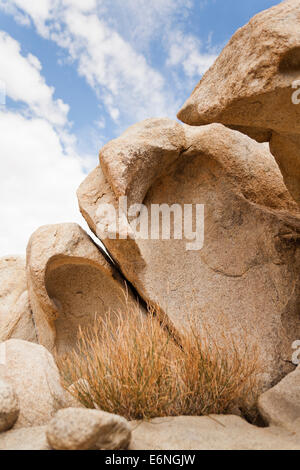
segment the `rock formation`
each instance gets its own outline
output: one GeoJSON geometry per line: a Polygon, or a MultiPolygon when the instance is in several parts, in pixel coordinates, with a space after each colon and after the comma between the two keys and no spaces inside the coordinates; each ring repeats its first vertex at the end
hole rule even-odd
{"type": "Polygon", "coordinates": [[[51,351],[62,355],[76,346],[77,336],[79,325],[83,328],[93,323],[98,315],[121,312],[126,308],[131,308],[138,310],[138,305],[134,306],[133,297],[127,292],[125,282],[100,250],[86,233],[77,224],[62,224],[42,227],[33,234],[29,242],[27,252],[27,273],[30,303],[32,309],[39,342],[51,351]],[[127,296],[129,305],[126,306],[127,296]]]}
{"type": "Polygon", "coordinates": [[[127,278],[146,301],[156,306],[176,332],[180,332],[193,313],[200,322],[207,324],[216,337],[224,331],[233,331],[242,336],[246,332],[260,346],[264,368],[264,386],[269,387],[291,369],[284,360],[290,359],[291,343],[300,336],[299,305],[299,252],[295,240],[300,228],[298,209],[287,191],[275,161],[267,148],[244,135],[218,124],[196,128],[179,125],[170,121],[152,119],[134,126],[118,139],[106,145],[100,152],[100,166],[91,173],[77,191],[81,211],[93,231],[101,239],[127,278]],[[205,239],[203,248],[196,251],[187,251],[188,240],[145,240],[132,237],[126,240],[106,238],[111,219],[101,210],[101,206],[110,203],[116,206],[119,196],[126,196],[131,203],[144,203],[149,213],[149,227],[151,223],[151,204],[180,204],[205,204],[205,239]],[[162,139],[166,129],[172,129],[172,142],[182,142],[170,148],[170,137],[162,139]],[[136,173],[136,157],[140,160],[138,179],[136,173]],[[149,149],[149,134],[155,144],[149,149]],[[122,168],[119,175],[115,168],[122,168]]]}
{"type": "Polygon", "coordinates": [[[20,257],[5,257],[0,259],[0,341],[4,341],[11,338],[21,339],[33,342],[37,342],[37,338],[30,305],[29,303],[26,278],[25,260],[20,257]]]}
{"type": "MultiPolygon", "coordinates": [[[[250,449],[300,449],[300,368],[291,363],[293,341],[300,339],[300,250],[300,102],[300,76],[300,0],[287,0],[256,16],[244,27],[237,31],[211,68],[204,76],[178,115],[184,125],[166,118],[146,120],[131,127],[118,138],[106,144],[100,152],[100,163],[77,190],[80,209],[90,228],[107,249],[100,248],[76,223],[42,226],[32,235],[28,244],[26,262],[18,257],[0,258],[0,450],[101,449],[159,450],[250,449]],[[99,410],[87,410],[71,395],[75,384],[65,383],[63,388],[55,359],[63,360],[77,344],[79,330],[108,315],[113,322],[114,316],[128,309],[137,321],[144,319],[146,302],[173,333],[166,340],[175,340],[180,347],[180,334],[191,326],[207,329],[213,341],[221,342],[233,336],[241,349],[252,343],[258,346],[262,368],[260,372],[260,397],[254,407],[266,427],[256,427],[239,416],[179,416],[129,423],[122,417],[99,410]]],[[[91,385],[80,369],[78,380],[88,391],[91,385]]],[[[231,413],[243,413],[235,399],[231,413]]]]}
{"type": "MultiPolygon", "coordinates": [[[[12,411],[10,426],[18,416],[20,403],[20,417],[13,429],[5,432],[0,432],[0,450],[100,449],[115,450],[119,449],[140,450],[260,450],[299,450],[300,437],[298,369],[289,375],[279,384],[261,397],[259,407],[269,426],[264,428],[254,426],[237,416],[214,415],[202,417],[190,416],[159,418],[149,421],[129,422],[118,416],[100,411],[77,408],[70,404],[69,398],[60,387],[58,373],[51,354],[42,347],[28,342],[17,340],[11,340],[5,343],[8,361],[5,368],[0,367],[0,397],[10,397],[0,401],[3,409],[3,404],[12,411]]],[[[4,418],[0,409],[0,419],[4,418]]]]}
{"type": "Polygon", "coordinates": [[[257,15],[245,26],[237,31],[222,52],[214,64],[204,76],[177,116],[184,122],[190,125],[202,125],[217,122],[238,129],[260,142],[271,141],[271,149],[280,167],[291,194],[300,204],[300,106],[293,97],[297,92],[295,87],[300,88],[299,76],[300,72],[300,4],[298,0],[286,0],[278,5],[257,15]]]}
{"type": "Polygon", "coordinates": [[[5,351],[5,363],[0,365],[0,379],[10,384],[19,401],[20,411],[19,418],[13,429],[44,425],[47,423],[58,409],[72,405],[73,399],[62,387],[58,370],[54,360],[50,353],[42,346],[21,340],[10,339],[0,345],[5,351]]]}

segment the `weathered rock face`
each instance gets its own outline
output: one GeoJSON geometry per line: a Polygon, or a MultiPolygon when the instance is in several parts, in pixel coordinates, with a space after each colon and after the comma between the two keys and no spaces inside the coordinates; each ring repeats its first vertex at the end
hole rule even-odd
{"type": "Polygon", "coordinates": [[[204,417],[175,417],[159,418],[155,419],[150,422],[132,423],[132,442],[130,448],[132,450],[289,450],[298,450],[300,443],[300,435],[295,435],[277,427],[265,428],[259,428],[251,425],[239,417],[227,415],[216,415],[204,417]]]}
{"type": "MultiPolygon", "coordinates": [[[[297,207],[287,191],[275,161],[266,147],[253,141],[246,136],[217,124],[198,128],[183,127],[185,134],[185,149],[162,174],[157,174],[143,201],[150,215],[152,204],[205,204],[205,239],[203,249],[196,251],[187,251],[188,240],[103,239],[104,243],[127,277],[145,300],[158,307],[163,315],[167,315],[170,325],[179,331],[193,314],[211,328],[215,336],[225,330],[242,335],[247,332],[261,349],[261,357],[264,364],[264,386],[269,387],[291,369],[284,360],[290,360],[292,341],[298,338],[300,333],[298,276],[299,272],[299,251],[294,237],[299,233],[299,219],[297,207]]],[[[108,203],[117,204],[116,195],[99,167],[88,176],[79,189],[78,195],[81,211],[93,231],[101,238],[105,237],[106,215],[99,208],[99,204],[108,203]]],[[[117,165],[120,157],[124,163],[123,138],[105,146],[105,166],[117,165]]],[[[130,132],[131,137],[132,155],[143,155],[143,143],[140,139],[140,131],[136,140],[133,128],[130,132]]],[[[128,155],[127,163],[127,176],[132,170],[131,161],[128,155]]],[[[139,177],[144,183],[147,167],[142,169],[139,177]]],[[[156,120],[153,120],[153,141],[157,132],[156,120]]],[[[130,193],[130,186],[124,185],[123,195],[130,193]]],[[[106,173],[112,178],[113,172],[106,168],[106,173]]],[[[147,130],[152,122],[146,121],[147,130]]]]}
{"type": "Polygon", "coordinates": [[[0,259],[0,341],[4,341],[10,338],[15,338],[33,342],[37,342],[36,334],[31,311],[28,298],[26,277],[25,260],[20,257],[4,257],[0,259]]]}
{"type": "Polygon", "coordinates": [[[300,203],[299,191],[300,183],[300,153],[299,138],[296,152],[292,152],[289,136],[300,135],[300,106],[293,97],[300,70],[300,4],[298,0],[287,0],[276,6],[255,16],[247,25],[236,32],[216,61],[197,86],[177,116],[184,122],[191,125],[199,125],[217,122],[232,126],[259,141],[269,141],[274,133],[286,136],[286,149],[281,142],[278,154],[275,144],[272,151],[283,173],[287,185],[294,198],[300,203]]]}
{"type": "Polygon", "coordinates": [[[69,406],[72,401],[72,397],[61,387],[59,372],[52,356],[43,346],[20,340],[11,339],[1,344],[2,351],[5,350],[5,360],[3,364],[0,364],[0,378],[9,383],[13,388],[19,400],[20,414],[17,422],[13,428],[29,427],[42,425],[48,422],[58,409],[69,406]]]}
{"type": "Polygon", "coordinates": [[[213,122],[219,122],[232,125],[249,127],[259,130],[265,130],[268,121],[268,129],[291,134],[299,134],[299,124],[300,108],[292,103],[293,81],[299,78],[300,64],[300,5],[298,0],[287,0],[272,8],[262,12],[252,18],[248,24],[235,33],[214,64],[204,76],[178,114],[179,118],[189,125],[201,125],[213,122]]]}
{"type": "Polygon", "coordinates": [[[163,175],[170,165],[178,159],[181,153],[185,148],[185,134],[181,125],[176,122],[166,118],[160,119],[149,119],[134,125],[124,132],[121,137],[112,141],[101,150],[101,161],[104,174],[114,193],[117,197],[128,196],[128,204],[142,203],[149,189],[157,178],[157,175],[163,175]]]}
{"type": "Polygon", "coordinates": [[[258,404],[259,410],[267,423],[273,425],[281,426],[300,435],[300,365],[296,370],[285,377],[281,382],[271,389],[260,396],[258,404]]]}
{"type": "Polygon", "coordinates": [[[122,417],[101,411],[75,408],[69,408],[64,410],[60,410],[48,425],[46,434],[49,445],[56,450],[123,450],[128,448],[131,438],[131,430],[127,421],[122,417]]]}
{"type": "Polygon", "coordinates": [[[14,391],[11,385],[4,380],[0,379],[0,433],[9,430],[14,425],[18,418],[19,414],[19,404],[17,396],[14,391]]]}
{"type": "MultiPolygon", "coordinates": [[[[126,286],[123,280],[86,233],[77,224],[62,224],[42,227],[33,234],[29,242],[27,250],[27,272],[30,301],[36,326],[39,343],[62,356],[76,346],[79,325],[83,328],[93,323],[98,315],[104,315],[110,312],[119,312],[126,307],[126,286]]],[[[129,296],[129,304],[134,303],[129,296]]]]}

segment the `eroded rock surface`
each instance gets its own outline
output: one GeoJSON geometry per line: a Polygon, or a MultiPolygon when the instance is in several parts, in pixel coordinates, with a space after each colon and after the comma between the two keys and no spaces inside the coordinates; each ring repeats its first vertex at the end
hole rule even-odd
{"type": "Polygon", "coordinates": [[[125,282],[104,256],[88,235],[77,224],[62,224],[42,227],[33,234],[29,242],[27,252],[27,271],[30,300],[36,326],[39,343],[62,356],[76,346],[79,325],[84,328],[92,324],[99,315],[103,316],[111,312],[120,312],[131,305],[133,301],[127,292],[125,282]],[[129,298],[129,306],[125,304],[127,295],[129,298]]]}
{"type": "Polygon", "coordinates": [[[163,174],[173,162],[177,160],[185,147],[185,135],[181,125],[171,119],[163,118],[161,119],[149,119],[134,125],[124,132],[121,137],[112,141],[101,150],[101,156],[102,168],[107,179],[117,197],[127,196],[129,204],[142,203],[148,190],[156,179],[158,174],[163,174]]]}
{"type": "Polygon", "coordinates": [[[25,260],[20,257],[4,257],[0,258],[0,341],[4,341],[11,338],[21,339],[33,342],[37,342],[36,334],[31,309],[29,303],[26,278],[25,260]]]}
{"type": "MultiPolygon", "coordinates": [[[[289,195],[274,159],[266,147],[237,132],[218,124],[196,128],[184,126],[186,148],[151,185],[143,201],[150,215],[152,204],[205,204],[205,238],[203,248],[197,251],[187,251],[188,240],[146,240],[133,238],[125,240],[104,238],[106,225],[105,214],[99,210],[99,205],[110,203],[117,206],[117,196],[102,171],[102,150],[100,156],[101,165],[90,174],[78,190],[78,195],[81,211],[93,231],[101,238],[129,281],[133,284],[143,298],[157,307],[173,328],[180,332],[183,325],[187,325],[192,315],[212,329],[214,335],[228,332],[244,338],[245,331],[261,349],[261,358],[264,365],[263,387],[267,388],[279,380],[290,370],[291,344],[300,334],[299,305],[299,248],[296,241],[299,230],[299,218],[297,205],[289,195]]],[[[119,157],[123,160],[123,138],[105,146],[106,164],[117,165],[119,157]]],[[[143,155],[143,142],[140,138],[141,123],[136,140],[133,128],[130,132],[133,155],[143,155]]],[[[146,181],[147,166],[138,176],[141,181],[146,181]]],[[[157,120],[153,120],[153,140],[157,131],[157,120]]],[[[132,171],[131,161],[128,154],[127,173],[132,171]]],[[[148,129],[151,124],[148,119],[145,124],[148,129]]],[[[129,185],[124,194],[131,190],[129,185]]]]}
{"type": "Polygon", "coordinates": [[[259,410],[266,422],[270,425],[275,425],[284,427],[292,431],[298,432],[300,435],[300,365],[296,370],[288,375],[277,385],[260,396],[258,404],[259,410]]]}
{"type": "Polygon", "coordinates": [[[258,14],[245,26],[237,31],[222,52],[214,64],[204,76],[177,116],[184,122],[191,125],[199,125],[217,122],[236,128],[259,141],[277,140],[276,135],[281,134],[286,142],[273,142],[272,151],[281,169],[287,185],[294,198],[300,205],[300,147],[299,143],[300,127],[300,106],[297,102],[300,73],[300,4],[298,0],[287,0],[272,8],[258,14]]]}

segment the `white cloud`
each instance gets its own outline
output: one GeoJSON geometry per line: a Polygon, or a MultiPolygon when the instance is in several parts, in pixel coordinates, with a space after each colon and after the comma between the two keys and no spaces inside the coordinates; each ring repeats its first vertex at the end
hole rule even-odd
{"type": "Polygon", "coordinates": [[[191,78],[202,76],[210,67],[213,64],[217,57],[216,51],[211,51],[209,47],[203,51],[203,45],[197,38],[191,35],[184,35],[181,31],[172,32],[169,37],[169,55],[167,61],[167,66],[179,66],[183,68],[186,75],[191,78]]]}
{"type": "Polygon", "coordinates": [[[0,255],[19,253],[24,253],[30,235],[40,226],[45,224],[75,221],[82,222],[77,206],[76,195],[76,190],[84,177],[80,159],[74,155],[67,154],[64,150],[59,136],[50,124],[43,119],[33,118],[29,119],[19,114],[10,112],[0,112],[0,127],[1,131],[0,144],[1,151],[0,198],[1,229],[0,234],[0,255]]]}
{"type": "Polygon", "coordinates": [[[0,79],[5,85],[7,95],[14,100],[22,102],[28,105],[33,113],[48,120],[55,125],[65,125],[67,121],[67,115],[70,107],[61,100],[53,100],[54,89],[48,86],[41,74],[41,65],[37,57],[29,53],[25,58],[21,53],[21,49],[20,44],[5,32],[0,31],[0,79]]]}
{"type": "Polygon", "coordinates": [[[0,31],[0,83],[4,84],[7,95],[18,103],[23,103],[23,108],[13,112],[5,109],[5,103],[0,109],[0,218],[1,222],[0,241],[0,256],[12,253],[24,253],[30,236],[40,225],[81,220],[76,201],[76,189],[84,178],[83,161],[76,153],[76,137],[68,132],[69,124],[67,119],[68,107],[62,101],[53,99],[54,89],[47,85],[42,74],[42,66],[38,58],[29,53],[25,58],[21,53],[20,44],[7,34],[0,31]]]}
{"type": "Polygon", "coordinates": [[[143,55],[136,52],[132,46],[95,14],[84,14],[75,9],[71,8],[65,11],[64,20],[65,29],[63,34],[59,32],[50,33],[50,37],[62,47],[67,48],[73,60],[77,61],[79,74],[85,77],[90,86],[95,89],[99,98],[106,106],[113,120],[117,121],[121,113],[135,121],[143,119],[147,117],[171,114],[175,115],[176,106],[166,92],[164,78],[159,72],[150,67],[143,55]]]}
{"type": "MultiPolygon", "coordinates": [[[[99,100],[105,105],[113,120],[117,122],[121,117],[128,122],[134,122],[148,117],[169,115],[175,117],[180,101],[173,92],[169,89],[168,84],[162,74],[148,63],[144,55],[118,32],[114,24],[111,24],[112,10],[118,11],[119,20],[122,11],[134,20],[141,35],[141,24],[145,29],[144,36],[154,29],[154,25],[162,25],[163,20],[168,21],[168,14],[175,11],[178,6],[182,7],[186,3],[181,0],[156,0],[149,2],[142,0],[130,0],[126,3],[117,0],[113,5],[106,0],[90,1],[86,3],[78,0],[43,0],[41,6],[36,6],[39,2],[23,0],[12,0],[12,4],[24,13],[30,16],[40,34],[54,41],[68,52],[69,56],[77,63],[79,74],[84,77],[97,94],[99,100]]],[[[0,4],[4,9],[5,0],[0,0],[0,4]]]]}
{"type": "Polygon", "coordinates": [[[63,3],[66,6],[73,7],[79,10],[79,11],[86,12],[95,10],[97,7],[97,0],[63,0],[62,4],[63,3]]]}
{"type": "Polygon", "coordinates": [[[4,11],[13,15],[16,21],[24,24],[28,23],[30,17],[34,21],[40,33],[45,34],[47,29],[45,23],[45,21],[49,18],[52,7],[57,5],[59,0],[0,0],[0,6],[4,11]]]}
{"type": "MultiPolygon", "coordinates": [[[[25,0],[9,0],[18,10],[30,16],[40,34],[54,41],[62,48],[66,50],[69,56],[77,65],[78,71],[95,91],[100,101],[114,122],[121,126],[152,116],[166,116],[175,117],[183,98],[181,94],[188,93],[190,89],[213,63],[217,56],[217,52],[211,48],[202,44],[196,37],[180,30],[179,24],[189,13],[194,5],[194,0],[116,0],[44,0],[38,2],[25,0]],[[165,75],[153,67],[142,53],[148,42],[160,37],[167,54],[165,75]],[[176,73],[180,68],[184,74],[180,79],[176,73]]],[[[204,7],[208,1],[203,1],[197,4],[198,9],[204,7]]],[[[7,3],[7,0],[0,0],[0,5],[7,3]]]]}
{"type": "Polygon", "coordinates": [[[101,4],[106,6],[110,19],[110,24],[121,34],[128,38],[134,44],[136,49],[141,50],[147,46],[149,42],[158,37],[160,38],[164,32],[169,30],[174,22],[187,16],[189,11],[193,5],[193,0],[135,0],[113,0],[102,0],[101,4]]]}

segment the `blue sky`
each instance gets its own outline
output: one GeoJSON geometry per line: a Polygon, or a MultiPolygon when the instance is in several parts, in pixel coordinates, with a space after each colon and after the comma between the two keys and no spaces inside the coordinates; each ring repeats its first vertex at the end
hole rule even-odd
{"type": "Polygon", "coordinates": [[[168,116],[175,119],[177,111],[235,31],[257,13],[281,2],[270,0],[25,0],[0,0],[0,86],[6,90],[5,106],[0,104],[0,214],[1,220],[0,243],[0,256],[24,252],[28,238],[42,224],[75,221],[85,225],[78,212],[75,191],[87,172],[98,164],[98,151],[104,143],[117,136],[130,125],[147,117],[168,116]]]}

